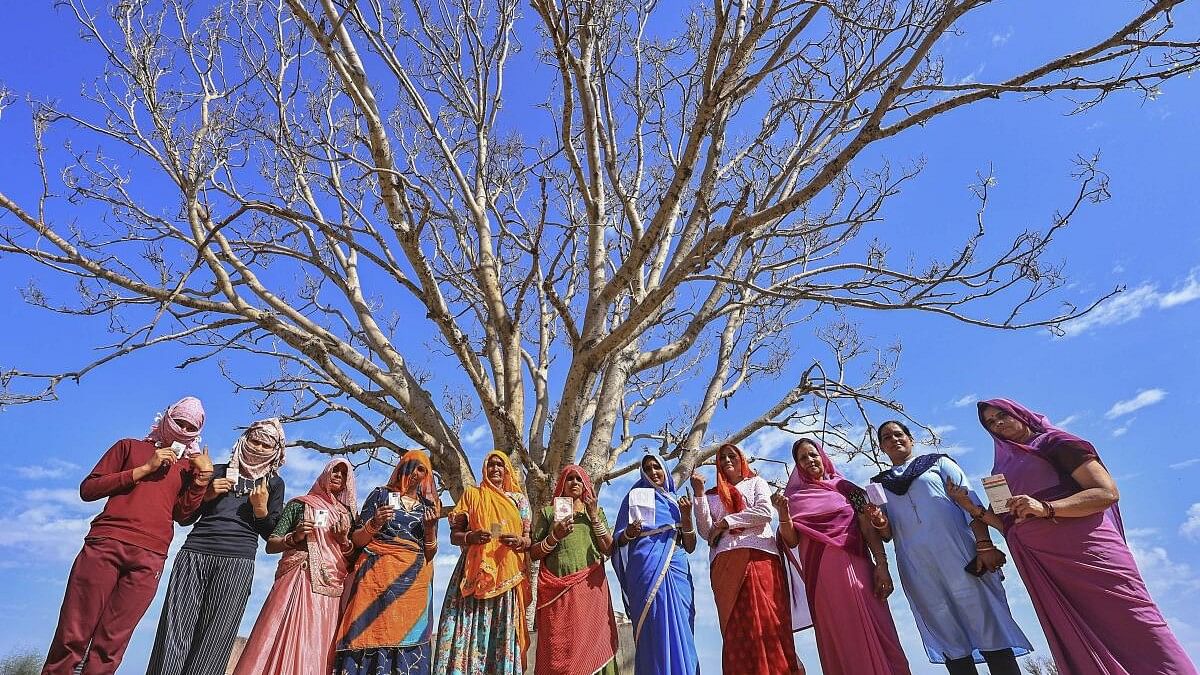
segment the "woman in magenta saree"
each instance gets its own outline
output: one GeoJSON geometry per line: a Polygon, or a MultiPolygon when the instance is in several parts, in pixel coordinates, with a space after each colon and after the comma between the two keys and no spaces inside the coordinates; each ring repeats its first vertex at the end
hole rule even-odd
{"type": "MultiPolygon", "coordinates": [[[[886,599],[893,589],[882,540],[868,517],[858,516],[868,506],[864,490],[842,477],[817,441],[804,438],[793,444],[793,455],[796,465],[782,496],[777,494],[773,500],[780,516],[779,537],[788,548],[799,548],[799,571],[807,593],[823,674],[828,675],[909,675],[910,671],[886,599]],[[867,557],[868,548],[876,562],[867,557]]],[[[798,563],[788,550],[791,565],[798,563]]]]}
{"type": "Polygon", "coordinates": [[[1008,502],[1010,512],[1001,517],[967,502],[961,489],[950,494],[974,518],[983,520],[1003,532],[1016,566],[1028,590],[1058,669],[1072,675],[1196,675],[1197,671],[1168,626],[1144,584],[1125,539],[1117,505],[1118,491],[1091,443],[1053,426],[1047,418],[1007,399],[979,402],[979,421],[995,440],[994,474],[1004,474],[1013,497],[1008,502]]]}
{"type": "Polygon", "coordinates": [[[233,675],[328,675],[333,665],[335,633],[338,625],[343,584],[348,571],[347,556],[354,548],[348,538],[357,510],[353,469],[347,460],[339,458],[328,463],[308,493],[293,500],[286,506],[267,545],[268,553],[283,551],[272,588],[257,619],[233,675]]]}

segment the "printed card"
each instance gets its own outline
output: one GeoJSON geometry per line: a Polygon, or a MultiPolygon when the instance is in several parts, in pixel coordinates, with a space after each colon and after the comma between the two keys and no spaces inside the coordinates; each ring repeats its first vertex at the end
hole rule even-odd
{"type": "Polygon", "coordinates": [[[402,495],[398,492],[388,492],[388,505],[395,510],[400,510],[402,507],[402,495]]]}
{"type": "Polygon", "coordinates": [[[554,509],[554,520],[559,521],[569,519],[573,516],[574,510],[574,500],[570,497],[555,497],[553,505],[554,509]]]}
{"type": "Polygon", "coordinates": [[[993,511],[997,514],[1009,513],[1007,502],[1012,496],[1011,491],[1003,474],[997,474],[982,478],[981,481],[990,505],[993,511]]]}
{"type": "Polygon", "coordinates": [[[178,441],[173,441],[170,446],[175,453],[177,457],[182,458],[183,455],[187,447],[182,443],[178,441]]]}
{"type": "Polygon", "coordinates": [[[314,525],[318,528],[325,528],[329,526],[329,511],[325,509],[316,509],[314,512],[314,525]]]}
{"type": "Polygon", "coordinates": [[[493,539],[498,538],[504,532],[504,528],[502,523],[498,522],[493,522],[490,526],[490,532],[493,539]]]}

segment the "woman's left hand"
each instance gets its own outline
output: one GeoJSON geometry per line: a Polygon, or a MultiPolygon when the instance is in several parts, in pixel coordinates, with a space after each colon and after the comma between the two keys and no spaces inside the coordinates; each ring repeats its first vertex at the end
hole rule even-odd
{"type": "Polygon", "coordinates": [[[1018,522],[1033,518],[1044,518],[1049,515],[1041,501],[1027,495],[1018,495],[1011,498],[1007,501],[1007,505],[1010,511],[1018,522]]]}
{"type": "Polygon", "coordinates": [[[679,498],[677,502],[681,510],[681,513],[690,518],[692,511],[692,500],[689,496],[685,495],[679,498]]]}
{"type": "Polygon", "coordinates": [[[947,478],[945,482],[945,488],[947,496],[959,506],[967,511],[971,511],[974,506],[965,487],[957,485],[952,479],[947,478]]]}
{"type": "Polygon", "coordinates": [[[589,519],[593,522],[599,522],[599,512],[598,501],[594,495],[592,496],[585,496],[581,498],[589,519]]]}
{"type": "Polygon", "coordinates": [[[874,504],[867,504],[863,511],[867,516],[872,526],[878,529],[885,529],[888,525],[888,521],[886,516],[880,507],[874,504]]]}
{"type": "Polygon", "coordinates": [[[894,590],[893,584],[889,569],[886,564],[876,564],[874,570],[874,592],[877,598],[881,600],[886,600],[894,590]]]}

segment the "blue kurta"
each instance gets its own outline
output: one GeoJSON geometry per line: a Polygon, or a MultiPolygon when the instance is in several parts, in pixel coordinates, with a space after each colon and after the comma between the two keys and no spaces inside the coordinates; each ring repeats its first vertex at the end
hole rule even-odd
{"type": "MultiPolygon", "coordinates": [[[[946,494],[944,484],[947,477],[960,485],[968,486],[967,476],[955,462],[942,456],[937,463],[914,481],[904,496],[886,491],[888,502],[884,508],[891,523],[900,579],[912,610],[929,659],[934,663],[971,656],[979,663],[983,662],[981,652],[1012,648],[1018,657],[1031,651],[1031,645],[1012,617],[999,573],[989,573],[978,578],[966,572],[963,567],[976,556],[974,535],[969,526],[970,518],[946,494]]],[[[891,469],[894,476],[903,473],[907,463],[891,469]]],[[[971,499],[980,505],[979,497],[972,491],[971,499]]]]}

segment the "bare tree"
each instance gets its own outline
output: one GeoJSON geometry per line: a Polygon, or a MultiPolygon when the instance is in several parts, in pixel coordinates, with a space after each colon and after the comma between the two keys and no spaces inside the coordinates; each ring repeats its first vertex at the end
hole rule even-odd
{"type": "Polygon", "coordinates": [[[1056,664],[1050,658],[1044,657],[1029,657],[1023,662],[1024,670],[1030,675],[1059,675],[1059,670],[1056,664]]]}
{"type": "Polygon", "coordinates": [[[537,497],[562,465],[577,460],[602,481],[633,470],[624,454],[639,443],[661,444],[683,474],[725,442],[739,442],[764,427],[823,422],[851,451],[862,448],[866,405],[899,408],[888,385],[900,347],[876,348],[864,342],[843,309],[930,312],[986,328],[1054,327],[1092,308],[1050,304],[1064,280],[1062,266],[1046,261],[1049,244],[1084,205],[1107,197],[1106,179],[1091,158],[1078,160],[1077,189],[1043,227],[1001,242],[985,239],[986,174],[974,188],[980,206],[961,241],[923,259],[892,251],[881,209],[921,167],[868,163],[863,151],[900,133],[913,134],[945,113],[991,99],[1059,96],[1081,111],[1122,90],[1151,96],[1162,81],[1197,69],[1200,43],[1173,26],[1171,10],[1183,0],[1150,1],[1099,38],[992,82],[950,82],[943,47],[987,0],[719,0],[687,7],[648,0],[486,0],[225,0],[206,13],[184,0],[124,0],[99,13],[79,0],[62,1],[103,60],[103,71],[74,104],[34,103],[41,194],[16,194],[0,180],[0,252],[35,260],[54,275],[77,278],[78,298],[62,302],[31,284],[24,299],[53,311],[106,318],[117,338],[96,361],[66,372],[38,373],[12,368],[3,374],[4,404],[54,398],[59,385],[136,351],[170,342],[192,354],[181,365],[241,354],[279,365],[271,378],[247,378],[230,359],[224,373],[240,387],[283,405],[294,420],[342,414],[360,425],[363,433],[334,446],[301,442],[324,452],[396,450],[407,438],[427,448],[452,493],[473,480],[461,442],[465,422],[482,416],[498,446],[512,452],[537,497]],[[780,376],[789,383],[747,419],[721,415],[730,399],[780,376]],[[828,353],[802,353],[794,337],[804,331],[817,337],[828,353]],[[427,351],[406,354],[400,335],[423,338],[427,351]],[[535,98],[512,83],[546,81],[535,98]]]}

